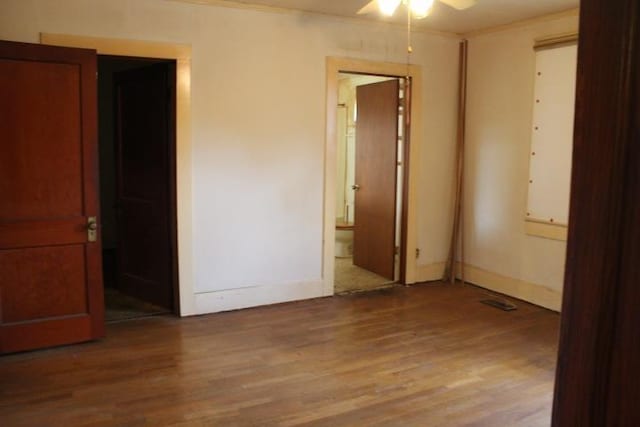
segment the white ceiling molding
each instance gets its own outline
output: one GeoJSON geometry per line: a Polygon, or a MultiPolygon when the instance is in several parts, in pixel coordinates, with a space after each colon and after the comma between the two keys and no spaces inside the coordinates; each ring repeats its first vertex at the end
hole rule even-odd
{"type": "MultiPolygon", "coordinates": [[[[210,6],[259,11],[261,12],[294,15],[304,14],[318,16],[350,22],[354,22],[369,25],[391,26],[401,31],[406,32],[406,21],[399,22],[375,20],[359,16],[360,15],[348,16],[321,12],[309,10],[285,8],[251,3],[242,3],[230,0],[163,0],[166,1],[192,4],[204,6],[210,6]]],[[[411,32],[436,35],[459,39],[463,35],[453,32],[434,30],[427,28],[413,27],[411,32]]]]}
{"type": "Polygon", "coordinates": [[[528,26],[538,23],[546,22],[567,17],[579,16],[579,7],[565,11],[546,15],[514,22],[513,22],[498,26],[470,32],[463,34],[464,38],[469,38],[486,34],[494,33],[528,26]]]}
{"type": "MultiPolygon", "coordinates": [[[[457,10],[437,0],[428,18],[413,21],[413,30],[424,33],[431,33],[449,36],[475,35],[498,28],[514,25],[547,16],[556,16],[575,11],[579,5],[579,0],[478,0],[475,6],[465,10],[457,10]]],[[[343,0],[337,1],[315,0],[163,0],[195,4],[255,10],[274,13],[299,14],[312,14],[358,22],[375,23],[406,27],[406,17],[399,13],[392,17],[384,17],[379,14],[357,15],[358,10],[368,2],[368,0],[343,0]]]]}

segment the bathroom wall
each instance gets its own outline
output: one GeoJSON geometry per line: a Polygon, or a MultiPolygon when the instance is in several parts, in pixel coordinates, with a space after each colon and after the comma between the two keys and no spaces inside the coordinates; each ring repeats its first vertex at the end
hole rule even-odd
{"type": "Polygon", "coordinates": [[[338,85],[338,97],[339,107],[337,111],[337,132],[336,163],[337,167],[336,188],[336,218],[346,221],[352,220],[354,194],[351,188],[354,177],[355,129],[354,116],[355,94],[348,75],[341,75],[338,85]]]}

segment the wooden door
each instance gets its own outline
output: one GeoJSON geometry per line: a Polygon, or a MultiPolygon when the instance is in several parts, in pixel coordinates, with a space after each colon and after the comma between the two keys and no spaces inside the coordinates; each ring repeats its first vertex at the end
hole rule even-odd
{"type": "Polygon", "coordinates": [[[399,81],[396,79],[357,87],[356,157],[355,170],[356,193],[355,191],[353,264],[392,280],[394,279],[396,199],[399,92],[399,81]]]}
{"type": "Polygon", "coordinates": [[[7,42],[0,43],[0,353],[12,352],[85,341],[100,337],[104,335],[103,298],[99,233],[95,242],[88,242],[88,218],[98,216],[97,140],[96,123],[96,51],[7,42]]]}
{"type": "Polygon", "coordinates": [[[582,0],[581,5],[571,197],[561,328],[552,426],[640,426],[640,332],[640,170],[640,3],[636,0],[582,0]]]}
{"type": "Polygon", "coordinates": [[[173,93],[169,64],[157,64],[115,74],[116,114],[117,188],[118,222],[118,288],[127,294],[169,309],[173,309],[173,286],[172,239],[170,215],[171,189],[170,175],[171,167],[170,161],[173,136],[173,93]]]}

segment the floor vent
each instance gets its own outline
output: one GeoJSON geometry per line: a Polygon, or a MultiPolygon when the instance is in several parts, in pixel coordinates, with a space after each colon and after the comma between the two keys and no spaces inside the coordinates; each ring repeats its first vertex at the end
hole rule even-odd
{"type": "Polygon", "coordinates": [[[487,305],[500,309],[504,311],[512,311],[517,309],[517,306],[507,301],[503,301],[492,299],[488,299],[484,300],[481,300],[480,302],[487,305]]]}

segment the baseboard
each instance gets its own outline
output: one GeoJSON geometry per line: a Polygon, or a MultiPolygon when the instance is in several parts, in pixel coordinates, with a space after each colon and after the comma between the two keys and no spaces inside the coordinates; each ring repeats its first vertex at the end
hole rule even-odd
{"type": "MultiPolygon", "coordinates": [[[[464,268],[465,277],[465,281],[484,288],[535,304],[560,313],[562,301],[562,292],[543,286],[504,276],[470,265],[466,264],[464,268]]],[[[459,272],[459,264],[457,269],[459,272]]]]}
{"type": "Polygon", "coordinates": [[[320,279],[316,281],[300,282],[295,282],[256,286],[227,290],[195,293],[195,314],[207,314],[285,302],[315,298],[323,296],[323,283],[320,279]]]}
{"type": "MultiPolygon", "coordinates": [[[[324,297],[322,280],[303,282],[295,282],[249,287],[229,290],[195,293],[195,314],[206,314],[299,300],[324,297]]],[[[465,281],[484,288],[538,305],[557,312],[561,310],[562,292],[543,286],[508,277],[470,265],[465,265],[465,281]]],[[[416,282],[424,282],[440,280],[444,274],[445,263],[435,263],[430,265],[418,266],[416,270],[416,282]]],[[[459,271],[460,264],[455,269],[459,271]]]]}
{"type": "Polygon", "coordinates": [[[444,274],[446,263],[442,262],[422,266],[418,265],[416,268],[416,283],[440,280],[444,274]]]}

